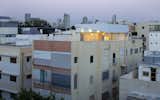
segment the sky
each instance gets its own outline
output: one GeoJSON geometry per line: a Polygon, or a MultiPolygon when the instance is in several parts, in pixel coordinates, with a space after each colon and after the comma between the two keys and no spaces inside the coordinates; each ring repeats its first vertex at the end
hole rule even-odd
{"type": "Polygon", "coordinates": [[[87,16],[90,20],[98,19],[101,21],[107,21],[111,20],[112,14],[116,14],[118,19],[123,19],[135,22],[140,22],[150,20],[160,20],[160,0],[0,0],[0,16],[10,16],[15,18],[19,20],[24,20],[24,14],[27,13],[31,13],[33,17],[39,17],[43,19],[45,19],[51,22],[56,22],[57,18],[62,18],[64,13],[66,13],[70,14],[71,18],[71,23],[80,23],[82,19],[83,16],[87,16]]]}

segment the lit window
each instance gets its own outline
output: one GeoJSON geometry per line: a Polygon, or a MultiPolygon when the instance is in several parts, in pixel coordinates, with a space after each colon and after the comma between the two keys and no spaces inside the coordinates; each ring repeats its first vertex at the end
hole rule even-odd
{"type": "Polygon", "coordinates": [[[87,30],[90,32],[92,32],[92,29],[87,30]]]}
{"type": "Polygon", "coordinates": [[[104,39],[105,40],[110,40],[110,37],[109,36],[105,36],[104,39]]]}

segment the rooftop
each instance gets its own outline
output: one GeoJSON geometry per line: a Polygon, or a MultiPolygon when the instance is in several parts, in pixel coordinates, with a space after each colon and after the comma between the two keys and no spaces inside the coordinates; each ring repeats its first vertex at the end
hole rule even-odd
{"type": "Polygon", "coordinates": [[[101,32],[117,33],[122,33],[120,32],[124,33],[128,33],[129,32],[129,28],[128,25],[113,24],[110,24],[103,23],[99,24],[82,24],[74,25],[78,28],[79,28],[85,32],[87,31],[85,30],[89,30],[89,29],[93,31],[94,32],[100,31],[101,32]]]}
{"type": "Polygon", "coordinates": [[[0,19],[6,19],[10,20],[11,18],[7,16],[0,16],[0,19]]]}

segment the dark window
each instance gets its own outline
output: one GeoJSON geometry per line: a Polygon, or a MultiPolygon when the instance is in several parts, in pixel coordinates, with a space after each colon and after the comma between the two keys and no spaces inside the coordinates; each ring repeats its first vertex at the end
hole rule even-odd
{"type": "Polygon", "coordinates": [[[142,26],[142,30],[143,29],[146,27],[142,26]]]}
{"type": "Polygon", "coordinates": [[[78,81],[77,83],[78,79],[78,75],[76,73],[74,76],[74,89],[77,89],[77,87],[78,81]]]}
{"type": "Polygon", "coordinates": [[[2,97],[2,90],[0,90],[0,97],[2,97]]]}
{"type": "Polygon", "coordinates": [[[95,96],[93,95],[92,94],[89,98],[89,100],[95,100],[95,96]]]}
{"type": "Polygon", "coordinates": [[[139,53],[138,52],[138,48],[135,49],[135,54],[139,53]]]}
{"type": "Polygon", "coordinates": [[[149,77],[147,76],[149,76],[149,72],[143,71],[143,76],[149,77]]]}
{"type": "Polygon", "coordinates": [[[30,74],[26,76],[27,79],[31,79],[32,77],[32,75],[30,74]]]}
{"type": "Polygon", "coordinates": [[[109,79],[109,71],[107,70],[108,71],[104,71],[102,74],[102,80],[106,80],[109,79]]]}
{"type": "Polygon", "coordinates": [[[138,33],[136,32],[132,32],[132,36],[137,36],[138,33]]]}
{"type": "Polygon", "coordinates": [[[133,53],[133,49],[131,47],[130,51],[130,55],[134,54],[133,53]]]}
{"type": "Polygon", "coordinates": [[[78,63],[78,57],[74,57],[74,63],[78,63]]]}
{"type": "Polygon", "coordinates": [[[26,59],[27,62],[30,62],[31,56],[28,56],[26,59]]]}
{"type": "Polygon", "coordinates": [[[0,62],[2,59],[0,55],[0,57],[0,62]]]}
{"type": "Polygon", "coordinates": [[[103,93],[102,94],[102,100],[110,100],[110,96],[108,91],[107,91],[103,93]]]}
{"type": "Polygon", "coordinates": [[[52,73],[52,80],[51,81],[53,86],[61,87],[70,89],[71,87],[71,80],[70,82],[71,77],[72,76],[68,75],[57,73],[52,73]]]}
{"type": "Polygon", "coordinates": [[[11,57],[10,60],[11,63],[16,63],[17,62],[15,57],[11,57]]]}
{"type": "Polygon", "coordinates": [[[117,54],[113,53],[113,59],[112,63],[115,64],[116,62],[116,55],[117,54]]]}
{"type": "Polygon", "coordinates": [[[16,94],[12,93],[10,93],[10,97],[13,98],[17,97],[16,96],[16,94]]]}
{"type": "Polygon", "coordinates": [[[0,80],[2,77],[2,75],[0,71],[0,80]]]}
{"type": "Polygon", "coordinates": [[[92,56],[90,56],[90,63],[93,63],[94,61],[94,57],[92,56]]]}
{"type": "Polygon", "coordinates": [[[10,81],[12,81],[16,82],[16,76],[12,76],[11,74],[10,79],[10,81]]]}

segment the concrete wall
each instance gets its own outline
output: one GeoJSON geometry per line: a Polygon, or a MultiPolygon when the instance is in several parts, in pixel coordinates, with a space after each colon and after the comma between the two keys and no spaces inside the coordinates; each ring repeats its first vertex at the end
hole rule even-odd
{"type": "Polygon", "coordinates": [[[159,96],[160,88],[160,83],[158,82],[145,81],[141,80],[133,79],[121,78],[120,81],[120,91],[119,89],[120,94],[119,96],[120,100],[126,100],[128,94],[132,92],[136,92],[148,94],[152,95],[156,95],[159,96]]]}

